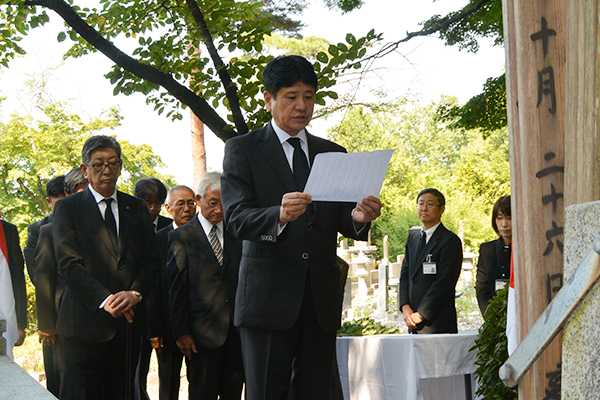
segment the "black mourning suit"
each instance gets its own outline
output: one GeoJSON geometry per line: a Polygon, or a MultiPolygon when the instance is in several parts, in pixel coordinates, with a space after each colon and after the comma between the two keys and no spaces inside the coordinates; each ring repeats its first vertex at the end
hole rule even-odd
{"type": "Polygon", "coordinates": [[[23,250],[24,255],[28,273],[31,279],[35,285],[34,278],[34,267],[36,246],[37,246],[39,239],[40,231],[41,227],[47,224],[52,222],[54,214],[50,214],[41,220],[34,223],[28,226],[28,232],[26,244],[25,248],[23,250]]]}
{"type": "MultiPolygon", "coordinates": [[[[34,274],[35,278],[34,282],[36,290],[36,307],[38,319],[38,329],[42,331],[46,331],[50,329],[55,329],[59,305],[64,289],[64,282],[58,273],[55,254],[53,246],[52,227],[52,222],[42,226],[39,230],[39,236],[35,252],[35,259],[34,268],[29,270],[34,274]]],[[[46,374],[48,390],[58,397],[59,395],[60,378],[59,373],[60,367],[55,344],[43,345],[44,357],[44,367],[46,374]]]]}
{"type": "MultiPolygon", "coordinates": [[[[369,224],[357,234],[351,215],[355,203],[321,202],[312,203],[312,215],[309,221],[306,212],[293,222],[289,222],[278,237],[277,230],[283,194],[300,191],[280,142],[271,124],[258,130],[228,140],[225,151],[222,184],[222,198],[228,231],[243,241],[242,258],[235,313],[235,325],[239,327],[243,338],[246,333],[252,336],[253,344],[243,348],[247,382],[246,399],[262,398],[265,391],[278,398],[287,396],[292,360],[296,354],[295,363],[303,372],[295,376],[308,384],[299,384],[307,392],[295,394],[296,398],[322,398],[329,390],[335,346],[335,333],[341,322],[342,293],[340,285],[340,270],[336,261],[337,233],[360,240],[366,240],[369,224]],[[277,388],[273,390],[263,385],[267,376],[274,376],[269,370],[280,370],[283,378],[277,380],[277,388]],[[313,342],[297,350],[293,343],[297,334],[313,342]],[[269,345],[271,337],[287,336],[280,347],[269,345]],[[278,365],[269,365],[273,357],[278,359],[278,365]],[[268,364],[265,357],[272,357],[268,364]],[[269,337],[261,337],[263,332],[269,337]]],[[[307,133],[310,166],[317,154],[328,152],[345,152],[344,147],[307,133]]]]}
{"type": "Polygon", "coordinates": [[[180,374],[184,356],[179,349],[174,338],[169,306],[169,275],[167,267],[167,257],[169,248],[168,235],[174,229],[172,223],[158,231],[156,235],[159,248],[159,252],[161,263],[159,277],[156,288],[151,293],[148,298],[147,306],[148,320],[148,335],[150,338],[157,337],[163,337],[163,347],[161,350],[161,354],[157,354],[159,369],[159,395],[161,400],[177,400],[179,395],[180,379],[180,374]]]}
{"type": "Polygon", "coordinates": [[[54,248],[60,272],[66,283],[57,318],[56,332],[59,337],[59,354],[65,367],[61,374],[61,399],[116,399],[125,398],[128,383],[125,377],[134,373],[142,334],[145,330],[144,307],[136,306],[134,322],[129,325],[124,317],[114,318],[100,307],[109,295],[125,290],[137,290],[146,299],[154,283],[159,265],[156,240],[149,214],[143,200],[117,191],[119,223],[119,231],[117,249],[113,244],[107,227],[92,192],[88,189],[57,201],[53,225],[54,248]],[[132,359],[126,357],[128,345],[132,359]],[[131,344],[127,339],[129,329],[131,334],[131,344]]]}
{"type": "Polygon", "coordinates": [[[193,338],[199,353],[192,353],[192,359],[187,361],[188,375],[191,399],[217,399],[217,395],[223,400],[240,399],[243,382],[243,369],[239,336],[233,325],[233,315],[241,251],[241,241],[235,240],[228,232],[224,231],[223,265],[220,265],[197,215],[192,220],[169,234],[169,246],[168,267],[170,275],[170,307],[175,339],[190,334],[193,338]]]}
{"type": "Polygon", "coordinates": [[[400,307],[406,304],[410,305],[414,312],[418,312],[426,320],[417,326],[418,333],[458,333],[455,303],[455,287],[461,271],[462,259],[462,244],[459,238],[440,223],[421,253],[417,254],[420,238],[420,231],[414,231],[410,233],[405,246],[405,257],[401,268],[399,302],[400,307]],[[437,274],[423,274],[423,263],[429,254],[433,255],[430,260],[436,264],[437,274]]]}
{"type": "Polygon", "coordinates": [[[479,257],[477,267],[477,274],[475,287],[479,306],[483,316],[485,317],[488,304],[495,295],[496,289],[496,280],[503,279],[508,281],[510,278],[510,260],[511,248],[509,243],[506,247],[501,237],[498,239],[490,242],[482,243],[479,250],[479,257]]]}

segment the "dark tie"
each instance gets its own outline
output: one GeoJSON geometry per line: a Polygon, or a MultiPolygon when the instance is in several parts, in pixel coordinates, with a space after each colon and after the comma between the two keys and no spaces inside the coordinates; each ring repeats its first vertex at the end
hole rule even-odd
{"type": "Polygon", "coordinates": [[[426,234],[424,230],[421,230],[420,235],[420,239],[417,251],[417,257],[420,257],[426,245],[426,234]]]}
{"type": "Polygon", "coordinates": [[[298,185],[299,190],[302,191],[304,190],[310,171],[308,161],[305,153],[301,147],[301,142],[299,138],[294,137],[287,139],[288,143],[294,147],[293,160],[292,164],[294,177],[298,185]]]}
{"type": "Polygon", "coordinates": [[[209,238],[210,244],[220,265],[222,266],[223,264],[223,250],[219,240],[217,236],[217,226],[213,225],[210,232],[209,233],[209,238]]]}
{"type": "Polygon", "coordinates": [[[118,247],[118,241],[116,221],[111,205],[114,199],[112,198],[104,198],[103,200],[106,204],[106,208],[105,212],[104,219],[106,225],[112,241],[116,250],[118,247]]]}

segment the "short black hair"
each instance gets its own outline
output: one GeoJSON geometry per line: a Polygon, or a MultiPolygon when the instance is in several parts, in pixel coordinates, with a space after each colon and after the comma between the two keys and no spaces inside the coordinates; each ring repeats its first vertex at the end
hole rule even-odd
{"type": "Polygon", "coordinates": [[[86,140],[82,150],[82,162],[87,165],[91,159],[91,155],[94,151],[102,149],[114,149],[120,161],[121,157],[121,148],[117,140],[111,136],[101,135],[95,135],[86,140]]]}
{"type": "Polygon", "coordinates": [[[500,235],[499,231],[497,226],[496,219],[501,211],[506,217],[511,217],[511,202],[510,195],[507,196],[500,196],[495,203],[493,207],[492,214],[492,226],[497,235],[501,236],[500,235]]]}
{"type": "Polygon", "coordinates": [[[65,196],[64,183],[65,177],[64,175],[60,175],[53,178],[47,182],[46,187],[46,194],[47,198],[57,197],[61,196],[65,196]]]}
{"type": "Polygon", "coordinates": [[[270,60],[263,72],[263,81],[266,91],[270,93],[275,99],[277,93],[281,88],[293,86],[300,81],[308,85],[313,86],[316,92],[318,88],[318,79],[312,64],[306,58],[295,55],[286,56],[282,55],[270,60]]]}
{"type": "Polygon", "coordinates": [[[427,194],[431,194],[437,198],[439,203],[439,207],[445,206],[445,198],[442,193],[438,190],[434,188],[426,188],[419,193],[416,199],[417,202],[422,195],[427,194]]]}
{"type": "Polygon", "coordinates": [[[149,178],[145,178],[137,181],[134,187],[134,196],[145,200],[150,197],[153,197],[162,202],[163,204],[167,196],[167,189],[163,183],[159,180],[155,178],[151,177],[149,178]]]}
{"type": "Polygon", "coordinates": [[[83,173],[79,167],[76,167],[69,172],[65,175],[64,184],[64,192],[68,195],[74,194],[77,186],[81,184],[85,184],[89,183],[83,174],[83,173]]]}

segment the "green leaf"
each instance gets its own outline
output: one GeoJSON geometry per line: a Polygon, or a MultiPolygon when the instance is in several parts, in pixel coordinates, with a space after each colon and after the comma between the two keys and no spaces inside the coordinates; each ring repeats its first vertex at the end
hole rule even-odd
{"type": "Polygon", "coordinates": [[[66,39],[66,35],[65,32],[61,31],[61,33],[60,31],[57,37],[58,42],[62,42],[66,39]]]}

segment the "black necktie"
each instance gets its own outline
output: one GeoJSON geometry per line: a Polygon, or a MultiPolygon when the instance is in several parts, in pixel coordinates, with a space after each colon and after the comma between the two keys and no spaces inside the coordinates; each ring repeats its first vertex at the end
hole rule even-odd
{"type": "Polygon", "coordinates": [[[104,218],[105,223],[109,232],[111,239],[116,250],[118,247],[118,241],[116,221],[111,205],[114,199],[112,198],[106,198],[102,200],[106,203],[106,208],[104,218]]]}
{"type": "Polygon", "coordinates": [[[420,239],[417,251],[417,257],[421,257],[420,256],[424,249],[426,245],[426,234],[424,230],[422,230],[420,234],[420,239]]]}
{"type": "Polygon", "coordinates": [[[306,155],[302,149],[300,139],[295,137],[287,139],[288,143],[294,147],[293,160],[292,164],[293,168],[293,173],[299,189],[300,191],[304,190],[310,171],[306,155]]]}

